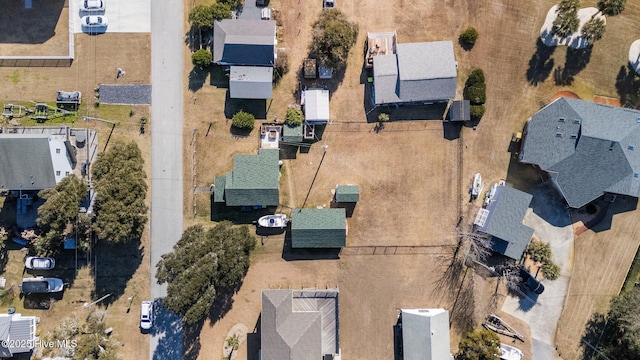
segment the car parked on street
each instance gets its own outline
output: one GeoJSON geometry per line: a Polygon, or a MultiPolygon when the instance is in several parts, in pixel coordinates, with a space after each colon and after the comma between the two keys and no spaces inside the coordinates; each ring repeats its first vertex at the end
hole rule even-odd
{"type": "Polygon", "coordinates": [[[64,284],[62,280],[58,278],[47,278],[41,276],[37,277],[29,278],[24,278],[20,287],[20,292],[25,295],[32,294],[54,293],[62,291],[64,288],[64,284]]]}
{"type": "Polygon", "coordinates": [[[41,257],[27,256],[25,259],[25,268],[32,270],[49,270],[54,269],[55,265],[55,259],[50,257],[41,257]]]}
{"type": "Polygon", "coordinates": [[[82,17],[81,21],[82,27],[89,29],[95,29],[104,28],[108,26],[108,21],[107,17],[100,15],[89,15],[91,16],[86,16],[82,17]]]}
{"type": "Polygon", "coordinates": [[[82,0],[80,3],[80,11],[83,12],[100,12],[105,10],[105,4],[103,0],[82,0]]]}
{"type": "Polygon", "coordinates": [[[141,305],[140,318],[140,328],[143,330],[150,330],[153,325],[153,302],[149,301],[143,301],[141,305]]]}

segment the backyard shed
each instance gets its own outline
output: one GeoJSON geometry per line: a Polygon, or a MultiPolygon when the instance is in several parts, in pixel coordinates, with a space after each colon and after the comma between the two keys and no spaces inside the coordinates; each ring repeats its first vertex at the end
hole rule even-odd
{"type": "Polygon", "coordinates": [[[312,125],[326,124],[329,119],[329,91],[322,89],[308,89],[303,91],[301,102],[304,108],[305,123],[312,125]]]}
{"type": "Polygon", "coordinates": [[[341,203],[354,203],[359,201],[359,194],[360,190],[358,185],[337,185],[335,192],[335,201],[341,203]]]}
{"type": "Polygon", "coordinates": [[[283,127],[283,131],[282,142],[295,143],[299,143],[303,141],[303,126],[300,125],[296,126],[285,125],[283,127]]]}
{"type": "Polygon", "coordinates": [[[470,100],[457,100],[453,101],[449,109],[449,121],[471,121],[470,112],[470,100]]]}
{"type": "Polygon", "coordinates": [[[272,90],[273,68],[260,66],[231,66],[230,72],[229,83],[230,98],[251,99],[268,99],[272,98],[272,90]]]}
{"type": "Polygon", "coordinates": [[[292,248],[340,248],[346,246],[346,214],[345,209],[339,208],[334,208],[326,209],[293,209],[291,215],[291,236],[292,248]]]}
{"type": "Polygon", "coordinates": [[[310,58],[308,58],[304,60],[304,78],[307,79],[316,79],[317,75],[317,63],[316,59],[310,58]]]}

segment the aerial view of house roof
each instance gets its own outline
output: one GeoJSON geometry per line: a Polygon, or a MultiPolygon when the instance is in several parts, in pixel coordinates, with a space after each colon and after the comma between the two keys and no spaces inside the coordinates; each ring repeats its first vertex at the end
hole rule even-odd
{"type": "Polygon", "coordinates": [[[402,329],[403,360],[443,360],[452,359],[450,351],[449,316],[448,310],[440,309],[401,309],[402,329]]]}
{"type": "Polygon", "coordinates": [[[538,166],[542,170],[548,173],[570,207],[579,208],[607,193],[638,197],[640,188],[640,111],[568,98],[559,98],[533,115],[525,130],[524,141],[520,155],[520,161],[538,166]]]}
{"type": "Polygon", "coordinates": [[[326,123],[329,119],[329,91],[322,89],[309,89],[302,92],[305,122],[312,124],[321,124],[326,123]]]}
{"type": "Polygon", "coordinates": [[[53,188],[61,180],[72,171],[71,164],[64,141],[55,139],[45,134],[0,134],[0,189],[11,190],[39,190],[53,188]]]}
{"type": "Polygon", "coordinates": [[[268,99],[272,98],[273,67],[253,66],[231,66],[229,81],[230,98],[255,99],[268,99]]]}
{"type": "Polygon", "coordinates": [[[291,213],[291,236],[293,248],[340,248],[346,245],[346,210],[342,208],[312,209],[307,208],[305,209],[293,209],[291,213]]]}
{"type": "Polygon", "coordinates": [[[215,180],[214,202],[226,202],[226,206],[274,206],[279,204],[279,150],[262,148],[257,155],[253,155],[239,154],[234,156],[234,164],[233,171],[226,174],[226,177],[216,177],[215,180]]]}
{"type": "Polygon", "coordinates": [[[532,199],[532,195],[510,187],[502,185],[497,187],[495,194],[485,210],[481,208],[474,222],[478,227],[479,231],[493,236],[493,242],[492,249],[496,252],[517,260],[521,258],[529,243],[535,230],[521,223],[532,199]]]}
{"type": "Polygon", "coordinates": [[[272,20],[255,20],[233,19],[225,19],[220,21],[214,21],[213,56],[213,62],[217,64],[226,65],[247,65],[270,66],[274,66],[274,59],[276,39],[276,22],[272,20]]]}
{"type": "Polygon", "coordinates": [[[296,360],[313,360],[322,359],[326,355],[340,354],[339,335],[338,289],[318,290],[278,290],[262,290],[261,337],[261,346],[262,360],[283,360],[287,359],[296,360]]]}
{"type": "Polygon", "coordinates": [[[374,90],[376,104],[406,103],[417,102],[442,102],[454,98],[456,93],[457,65],[454,56],[452,41],[438,41],[436,42],[429,42],[398,44],[395,54],[373,56],[374,90]]]}
{"type": "Polygon", "coordinates": [[[29,352],[35,347],[36,331],[36,316],[22,316],[19,314],[0,314],[0,357],[5,358],[10,358],[15,354],[29,352]]]}

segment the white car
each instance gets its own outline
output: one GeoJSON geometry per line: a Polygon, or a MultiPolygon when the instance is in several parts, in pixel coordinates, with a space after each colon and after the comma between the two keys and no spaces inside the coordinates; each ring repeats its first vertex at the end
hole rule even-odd
{"type": "Polygon", "coordinates": [[[153,302],[149,301],[143,301],[141,305],[140,318],[140,328],[143,330],[150,330],[153,325],[153,302]]]}
{"type": "Polygon", "coordinates": [[[81,21],[82,27],[89,28],[102,28],[107,26],[108,24],[108,20],[105,16],[99,15],[93,15],[89,16],[86,16],[82,17],[81,21]]]}
{"type": "Polygon", "coordinates": [[[105,4],[103,0],[82,0],[80,3],[80,11],[83,12],[100,12],[105,10],[105,4]]]}
{"type": "Polygon", "coordinates": [[[23,278],[23,281],[20,287],[21,293],[25,294],[40,293],[53,293],[62,291],[64,288],[64,284],[62,280],[58,278],[45,278],[40,276],[40,277],[27,278],[23,278]]]}
{"type": "Polygon", "coordinates": [[[28,256],[25,260],[25,268],[33,270],[52,270],[55,266],[55,259],[48,257],[38,257],[28,256]]]}

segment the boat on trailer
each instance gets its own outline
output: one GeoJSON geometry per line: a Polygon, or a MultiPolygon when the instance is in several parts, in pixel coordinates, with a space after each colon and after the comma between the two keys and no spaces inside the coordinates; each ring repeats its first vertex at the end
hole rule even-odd
{"type": "Polygon", "coordinates": [[[274,214],[272,215],[267,215],[262,217],[258,219],[258,226],[266,228],[284,228],[287,226],[288,220],[287,216],[284,214],[274,214]]]}
{"type": "Polygon", "coordinates": [[[471,194],[474,198],[474,199],[478,197],[481,192],[482,192],[483,186],[481,175],[480,173],[476,173],[473,179],[472,185],[471,194]]]}

